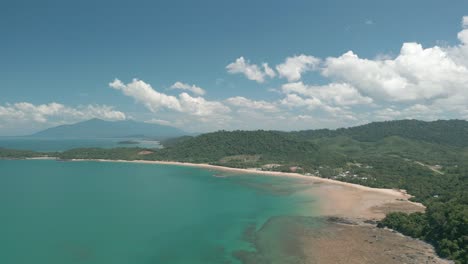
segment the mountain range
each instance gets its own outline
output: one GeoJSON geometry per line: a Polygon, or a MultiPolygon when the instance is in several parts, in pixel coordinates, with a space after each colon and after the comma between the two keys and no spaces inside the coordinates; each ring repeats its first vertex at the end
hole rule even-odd
{"type": "Polygon", "coordinates": [[[183,136],[189,134],[181,130],[170,126],[148,123],[144,123],[131,120],[117,121],[107,121],[95,118],[86,121],[80,122],[74,124],[62,125],[46,129],[31,135],[31,137],[50,138],[58,139],[69,138],[115,138],[138,137],[161,139],[183,136]]]}

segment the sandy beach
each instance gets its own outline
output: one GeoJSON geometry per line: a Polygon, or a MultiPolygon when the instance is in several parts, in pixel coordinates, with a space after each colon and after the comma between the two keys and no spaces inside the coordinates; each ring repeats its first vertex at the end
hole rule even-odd
{"type": "MultiPolygon", "coordinates": [[[[314,187],[307,190],[319,197],[324,197],[320,200],[323,206],[323,214],[329,216],[356,217],[361,217],[364,219],[379,219],[385,216],[384,206],[394,203],[401,206],[394,207],[407,212],[425,210],[422,204],[409,201],[412,196],[404,190],[377,188],[373,188],[357,184],[349,183],[331,179],[324,178],[312,175],[305,175],[297,173],[280,172],[272,171],[263,171],[252,168],[248,169],[235,168],[206,164],[169,161],[128,160],[85,159],[72,159],[68,161],[78,162],[83,161],[110,162],[170,165],[195,167],[212,170],[243,174],[253,174],[295,178],[304,180],[304,183],[312,183],[314,187]],[[405,206],[412,209],[404,209],[405,206]]],[[[58,159],[53,157],[40,157],[38,158],[28,158],[31,159],[58,159]]]]}
{"type": "Polygon", "coordinates": [[[184,166],[197,167],[207,169],[230,172],[246,174],[255,174],[275,176],[290,177],[310,180],[322,182],[342,185],[351,187],[363,190],[372,191],[385,194],[392,195],[398,198],[405,199],[411,198],[411,195],[409,195],[403,190],[390,189],[378,188],[373,188],[357,184],[349,183],[331,179],[324,178],[312,175],[305,175],[297,173],[282,172],[272,171],[263,171],[252,168],[250,169],[233,168],[215,165],[200,163],[193,163],[170,161],[159,161],[137,160],[117,160],[95,159],[73,159],[69,161],[87,161],[110,162],[138,163],[147,164],[175,165],[180,166],[184,166]]]}
{"type": "Polygon", "coordinates": [[[400,211],[409,212],[424,211],[425,207],[421,204],[407,200],[412,197],[403,190],[378,188],[373,188],[361,185],[323,178],[317,176],[292,173],[269,171],[262,171],[255,169],[245,169],[235,168],[206,164],[191,163],[170,161],[124,160],[117,160],[95,159],[90,160],[78,159],[73,159],[69,161],[77,162],[81,161],[114,162],[169,165],[197,167],[205,169],[212,170],[243,174],[252,174],[294,178],[304,180],[304,184],[310,184],[311,188],[305,190],[320,200],[321,214],[324,216],[330,216],[345,217],[363,220],[379,220],[383,218],[386,213],[393,211],[400,211]]]}

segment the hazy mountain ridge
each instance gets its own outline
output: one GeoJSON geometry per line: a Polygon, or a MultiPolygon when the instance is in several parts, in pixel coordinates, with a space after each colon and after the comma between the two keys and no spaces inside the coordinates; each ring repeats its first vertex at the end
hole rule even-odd
{"type": "Polygon", "coordinates": [[[137,137],[144,137],[161,139],[186,135],[187,133],[179,129],[173,127],[156,124],[152,124],[133,121],[134,120],[116,121],[107,121],[99,119],[93,119],[73,124],[65,125],[49,128],[31,135],[31,137],[52,138],[114,138],[137,137]]]}

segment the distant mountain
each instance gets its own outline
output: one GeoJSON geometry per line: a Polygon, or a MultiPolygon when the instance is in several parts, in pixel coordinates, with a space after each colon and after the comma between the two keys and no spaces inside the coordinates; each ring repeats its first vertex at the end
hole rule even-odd
{"type": "Polygon", "coordinates": [[[132,120],[118,121],[107,121],[99,119],[92,119],[90,120],[68,125],[63,125],[46,129],[32,135],[32,137],[53,138],[114,138],[137,137],[148,137],[162,139],[186,135],[187,133],[179,129],[173,127],[161,125],[138,122],[132,120]]]}

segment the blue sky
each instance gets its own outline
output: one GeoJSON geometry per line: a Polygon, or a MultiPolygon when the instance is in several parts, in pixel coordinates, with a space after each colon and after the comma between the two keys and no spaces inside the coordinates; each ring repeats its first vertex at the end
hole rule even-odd
{"type": "Polygon", "coordinates": [[[92,117],[111,119],[133,118],[142,121],[168,124],[192,131],[208,131],[220,129],[298,129],[348,126],[379,120],[410,118],[430,119],[447,118],[468,119],[468,82],[463,76],[468,68],[468,46],[463,19],[468,13],[468,1],[381,1],[53,1],[1,1],[0,9],[0,135],[23,134],[54,125],[79,121],[92,117]],[[190,91],[192,85],[203,89],[204,93],[190,91]],[[270,78],[262,64],[267,63],[272,72],[270,78]]]}

